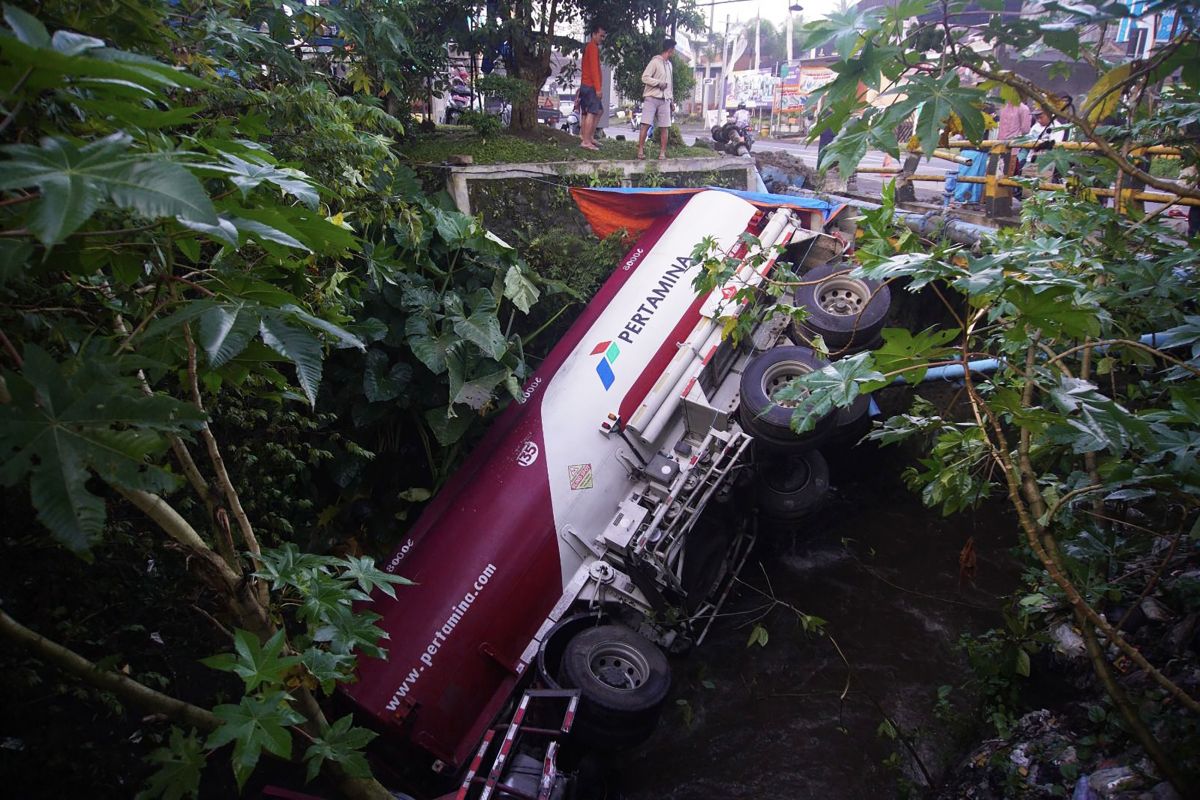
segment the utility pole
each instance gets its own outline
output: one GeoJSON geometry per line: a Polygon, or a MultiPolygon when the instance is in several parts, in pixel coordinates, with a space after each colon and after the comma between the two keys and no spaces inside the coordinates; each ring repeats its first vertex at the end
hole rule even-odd
{"type": "Polygon", "coordinates": [[[713,55],[713,45],[715,44],[712,40],[714,33],[714,12],[715,0],[709,3],[710,9],[710,13],[708,27],[708,39],[705,57],[705,65],[704,86],[702,92],[702,96],[703,102],[702,107],[704,112],[708,110],[708,93],[713,92],[713,88],[711,84],[711,63],[713,55]]]}
{"type": "Polygon", "coordinates": [[[787,62],[790,64],[793,59],[793,13],[790,9],[786,22],[786,48],[787,62]]]}
{"type": "Polygon", "coordinates": [[[760,41],[761,19],[761,15],[757,9],[756,10],[754,65],[754,70],[757,72],[760,68],[760,41]]]}

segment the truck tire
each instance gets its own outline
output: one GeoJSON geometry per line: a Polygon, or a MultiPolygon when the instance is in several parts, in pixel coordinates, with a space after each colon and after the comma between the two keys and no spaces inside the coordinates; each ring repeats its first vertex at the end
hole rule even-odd
{"type": "Polygon", "coordinates": [[[800,342],[819,334],[831,352],[841,351],[845,354],[852,354],[875,346],[890,309],[890,288],[882,282],[848,277],[849,268],[843,264],[825,264],[811,270],[801,277],[806,284],[797,288],[794,304],[807,308],[808,318],[793,329],[793,340],[800,342]]]}
{"type": "Polygon", "coordinates": [[[829,485],[829,469],[826,461],[819,451],[813,450],[766,460],[759,467],[758,501],[760,510],[764,516],[778,521],[789,522],[800,519],[818,508],[827,496],[829,485]]]}
{"type": "Polygon", "coordinates": [[[742,374],[740,384],[740,417],[743,427],[762,444],[772,449],[801,451],[815,448],[828,439],[836,427],[835,414],[831,412],[820,419],[811,431],[801,434],[795,433],[791,428],[792,407],[775,404],[772,399],[772,393],[795,377],[824,368],[826,362],[809,349],[797,346],[779,346],[763,352],[750,360],[742,374]]]}
{"type": "Polygon", "coordinates": [[[836,443],[847,446],[852,446],[858,443],[871,427],[870,414],[871,395],[859,395],[850,405],[839,409],[836,413],[836,432],[833,439],[836,443]]]}
{"type": "Polygon", "coordinates": [[[612,749],[634,746],[647,738],[653,731],[671,684],[670,666],[659,647],[623,625],[602,625],[589,628],[575,635],[566,645],[561,664],[561,684],[581,690],[580,707],[575,729],[583,741],[593,746],[612,749]]]}

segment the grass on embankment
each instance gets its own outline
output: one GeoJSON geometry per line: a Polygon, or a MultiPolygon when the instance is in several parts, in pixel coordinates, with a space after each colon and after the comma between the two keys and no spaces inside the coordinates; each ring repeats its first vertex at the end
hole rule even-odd
{"type": "MultiPolygon", "coordinates": [[[[422,164],[440,164],[453,155],[471,155],[476,164],[615,160],[636,158],[636,133],[620,127],[608,129],[609,136],[626,135],[626,141],[618,141],[612,138],[598,140],[599,152],[580,148],[578,138],[544,125],[531,133],[515,134],[505,131],[485,139],[469,127],[445,126],[432,133],[415,133],[400,144],[400,152],[415,166],[422,164]]],[[[668,158],[720,157],[712,148],[693,146],[673,145],[668,148],[668,158]]],[[[658,142],[646,144],[647,159],[653,160],[658,154],[658,142]]]]}

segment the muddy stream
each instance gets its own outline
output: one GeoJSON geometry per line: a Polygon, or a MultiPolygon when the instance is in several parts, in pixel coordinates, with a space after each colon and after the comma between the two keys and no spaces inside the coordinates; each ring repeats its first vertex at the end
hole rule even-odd
{"type": "MultiPolygon", "coordinates": [[[[964,684],[969,675],[957,642],[962,634],[1000,625],[997,598],[1015,589],[1018,570],[1008,552],[1016,543],[1012,516],[999,503],[947,519],[926,508],[898,479],[906,458],[896,450],[863,445],[831,461],[833,491],[826,507],[791,530],[766,531],[742,574],[743,580],[703,644],[689,655],[673,659],[674,683],[661,724],[649,742],[614,762],[600,794],[630,800],[687,800],[739,798],[844,799],[896,797],[905,781],[921,788],[925,780],[911,755],[881,728],[885,712],[912,741],[923,763],[936,780],[960,756],[963,744],[933,712],[939,686],[964,684]],[[783,603],[825,620],[824,635],[805,632],[796,614],[783,603]],[[972,540],[976,564],[973,581],[960,576],[960,552],[972,540]],[[746,645],[756,622],[768,631],[767,645],[746,645]]],[[[970,690],[956,690],[952,696],[959,710],[970,710],[970,690]]]]}

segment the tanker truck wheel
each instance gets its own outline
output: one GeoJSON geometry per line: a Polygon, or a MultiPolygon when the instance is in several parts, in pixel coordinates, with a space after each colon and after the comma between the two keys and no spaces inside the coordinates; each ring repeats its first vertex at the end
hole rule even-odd
{"type": "Polygon", "coordinates": [[[794,433],[790,426],[794,403],[775,403],[772,395],[795,378],[822,369],[827,363],[808,348],[796,346],[779,346],[766,351],[751,359],[743,372],[740,383],[740,417],[743,428],[768,449],[784,451],[801,451],[817,448],[836,430],[836,415],[832,412],[819,419],[813,429],[803,434],[794,433]]]}
{"type": "Polygon", "coordinates": [[[797,288],[794,304],[807,308],[808,317],[793,330],[793,339],[800,342],[819,334],[832,353],[851,354],[875,347],[890,308],[890,289],[884,282],[849,277],[849,267],[843,264],[827,264],[812,269],[801,278],[806,284],[797,288]]]}
{"type": "Polygon", "coordinates": [[[759,467],[758,503],[763,515],[777,521],[788,522],[798,520],[815,510],[821,505],[828,493],[829,485],[829,472],[827,463],[819,451],[814,450],[765,460],[759,467]]]}
{"type": "Polygon", "coordinates": [[[601,749],[621,749],[639,744],[652,734],[671,684],[670,669],[666,658],[658,647],[623,625],[602,625],[581,631],[569,641],[563,654],[561,668],[562,684],[581,690],[580,706],[574,731],[584,743],[601,749]]]}

